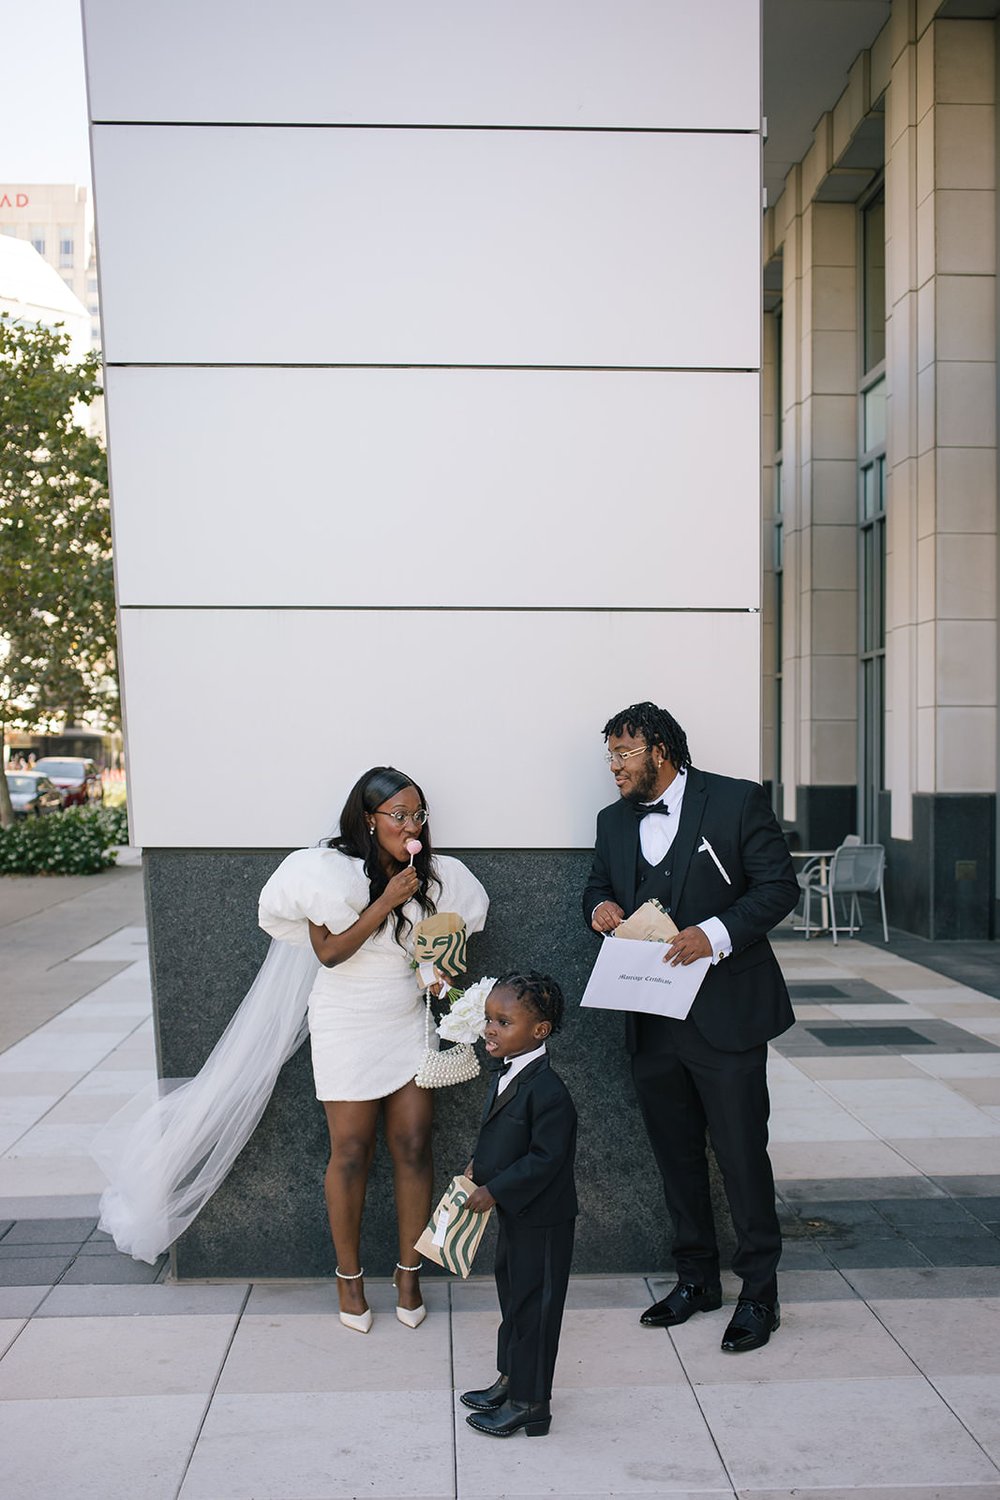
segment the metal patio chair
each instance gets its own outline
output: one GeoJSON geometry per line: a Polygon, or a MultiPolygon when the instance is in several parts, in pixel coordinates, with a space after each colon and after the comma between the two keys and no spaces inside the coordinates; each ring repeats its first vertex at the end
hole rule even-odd
{"type": "Polygon", "coordinates": [[[834,945],[838,943],[837,897],[850,897],[847,923],[840,923],[840,931],[852,935],[862,927],[859,899],[860,894],[878,895],[885,943],[889,941],[884,894],[885,851],[881,844],[866,845],[854,841],[855,836],[850,836],[833,854],[826,879],[822,880],[819,868],[812,868],[813,862],[798,876],[804,899],[804,929],[808,940],[811,926],[811,901],[814,894],[828,905],[830,924],[834,945]]]}

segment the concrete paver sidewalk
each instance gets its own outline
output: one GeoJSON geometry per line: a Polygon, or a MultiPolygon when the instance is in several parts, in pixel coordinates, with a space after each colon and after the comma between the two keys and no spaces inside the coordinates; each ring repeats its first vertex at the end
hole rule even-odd
{"type": "Polygon", "coordinates": [[[0,958],[12,988],[2,1006],[12,1038],[0,1058],[0,1493],[43,1500],[320,1500],[434,1497],[634,1496],[721,1500],[1000,1500],[1000,1002],[985,991],[879,945],[782,936],[777,947],[796,1002],[797,1024],[772,1050],[772,1151],[787,1242],[781,1273],[782,1325],[766,1349],[735,1359],[718,1350],[727,1311],[697,1317],[671,1334],[639,1328],[637,1313],[669,1284],[657,1275],[573,1278],[561,1346],[551,1435],[543,1442],[491,1443],[466,1428],[456,1392],[492,1378],[497,1317],[492,1278],[427,1283],[428,1321],[414,1332],[395,1321],[389,1284],[369,1284],[376,1326],[365,1339],[338,1324],[335,1288],[323,1282],[169,1285],[165,1266],[147,1267],[120,1256],[95,1227],[99,1177],[87,1151],[95,1128],[153,1076],[152,1036],[135,871],[48,905],[82,940],[49,949],[24,927],[47,915],[21,893],[13,914],[0,881],[0,958]],[[18,975],[49,974],[48,1015],[18,1007],[18,975]]]}
{"type": "Polygon", "coordinates": [[[141,925],[144,921],[143,890],[137,851],[123,851],[116,866],[95,876],[0,877],[0,1053],[65,1009],[67,1005],[131,962],[134,955],[101,961],[84,970],[65,962],[126,924],[141,925]]]}

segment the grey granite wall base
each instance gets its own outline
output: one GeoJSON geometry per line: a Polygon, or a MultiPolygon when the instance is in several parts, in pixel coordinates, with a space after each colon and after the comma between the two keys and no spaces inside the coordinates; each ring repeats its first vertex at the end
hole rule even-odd
{"type": "MultiPolygon", "coordinates": [[[[879,799],[879,821],[886,850],[886,899],[889,924],[911,933],[934,940],[980,940],[994,937],[998,930],[995,915],[996,797],[992,794],[918,794],[913,797],[913,839],[893,840],[888,832],[891,826],[891,792],[882,792],[879,799]]],[[[857,791],[853,786],[801,786],[797,788],[797,820],[782,824],[792,850],[835,848],[857,825],[857,791]]]]}
{"type": "Polygon", "coordinates": [[[794,821],[783,820],[783,826],[791,848],[806,850],[835,848],[842,842],[845,836],[857,830],[857,788],[853,785],[801,785],[796,787],[796,803],[797,815],[794,821]]]}
{"type": "MultiPolygon", "coordinates": [[[[578,1008],[598,941],[582,924],[579,903],[590,855],[581,851],[457,851],[492,894],[488,930],[470,943],[470,974],[475,977],[513,967],[534,967],[552,973],[564,987],[568,1002],[566,1024],[551,1045],[553,1059],[575,1097],[580,1117],[578,1172],[581,1206],[574,1265],[577,1272],[662,1270],[669,1267],[670,1231],[660,1184],[632,1089],[620,1015],[578,1008]]],[[[145,859],[157,1040],[163,1077],[187,1077],[198,1070],[247,990],[268,946],[256,923],[257,894],[286,851],[219,851],[147,849],[145,859]]],[[[307,1044],[284,1067],[268,1109],[228,1179],[173,1249],[173,1274],[184,1278],[329,1276],[334,1264],[323,1199],[327,1138],[323,1109],[314,1096],[307,1044]]],[[[435,1093],[435,1181],[441,1187],[469,1159],[486,1082],[481,1080],[435,1093]]],[[[397,1256],[390,1162],[381,1140],[367,1190],[361,1260],[371,1275],[389,1275],[397,1256]]],[[[725,1259],[732,1252],[732,1232],[716,1174],[714,1195],[725,1259]]],[[[492,1238],[481,1253],[484,1270],[492,1266],[492,1238]]]]}
{"type": "MultiPolygon", "coordinates": [[[[913,836],[911,840],[884,839],[887,852],[886,897],[890,923],[915,934],[936,940],[978,940],[994,938],[996,818],[996,798],[992,793],[971,794],[918,794],[913,797],[913,836]]],[[[886,831],[891,827],[891,792],[880,796],[879,822],[886,831]]]]}

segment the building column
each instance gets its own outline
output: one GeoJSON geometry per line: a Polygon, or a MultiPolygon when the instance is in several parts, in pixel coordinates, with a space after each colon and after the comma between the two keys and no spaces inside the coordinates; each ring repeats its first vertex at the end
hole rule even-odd
{"type": "Polygon", "coordinates": [[[917,37],[908,8],[897,6],[887,131],[887,375],[889,419],[886,652],[887,656],[886,793],[890,806],[890,902],[895,921],[934,938],[990,936],[996,777],[996,491],[995,146],[994,22],[935,20],[917,37]]]}
{"type": "MultiPolygon", "coordinates": [[[[856,594],[857,458],[857,214],[854,205],[808,201],[787,225],[784,237],[784,391],[785,599],[784,677],[788,686],[784,719],[784,819],[794,827],[802,847],[833,844],[854,828],[856,796],[857,691],[856,594]]],[[[805,179],[811,163],[808,156],[801,169],[805,179]]]]}
{"type": "Polygon", "coordinates": [[[777,675],[782,667],[777,637],[778,619],[778,580],[776,572],[776,537],[775,522],[779,520],[776,489],[778,482],[776,471],[778,416],[777,408],[780,397],[779,355],[780,322],[773,312],[765,312],[763,323],[761,383],[762,569],[761,619],[762,625],[761,667],[762,675],[761,715],[761,777],[772,787],[772,800],[780,816],[781,767],[778,756],[780,700],[777,675]]]}

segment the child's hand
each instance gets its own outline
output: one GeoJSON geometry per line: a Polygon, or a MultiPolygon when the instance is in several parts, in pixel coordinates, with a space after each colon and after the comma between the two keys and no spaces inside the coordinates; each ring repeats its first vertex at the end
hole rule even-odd
{"type": "Polygon", "coordinates": [[[485,1213],[495,1206],[496,1201],[486,1186],[479,1186],[473,1194],[467,1200],[466,1207],[477,1213],[485,1213]]]}

